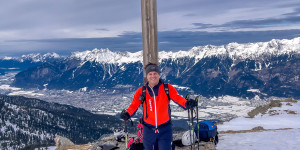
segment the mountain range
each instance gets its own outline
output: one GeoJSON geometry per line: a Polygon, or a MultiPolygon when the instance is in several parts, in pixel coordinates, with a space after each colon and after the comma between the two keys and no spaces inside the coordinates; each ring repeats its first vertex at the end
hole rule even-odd
{"type": "Polygon", "coordinates": [[[20,57],[6,57],[0,58],[0,75],[2,75],[6,73],[6,72],[15,71],[22,71],[32,67],[34,67],[41,64],[45,62],[49,62],[56,61],[64,58],[60,56],[56,53],[49,53],[43,54],[37,53],[35,54],[31,54],[23,55],[20,57]]]}
{"type": "MultiPolygon", "coordinates": [[[[225,45],[218,46],[210,45],[194,47],[188,51],[168,52],[163,51],[159,52],[159,61],[161,77],[166,82],[173,84],[180,90],[190,93],[200,94],[207,97],[226,95],[252,98],[256,95],[263,97],[274,96],[300,98],[300,82],[299,78],[300,72],[300,38],[278,40],[274,39],[268,42],[248,43],[244,44],[232,43],[225,45]]],[[[107,49],[95,49],[81,52],[75,52],[70,56],[63,59],[59,59],[52,61],[48,61],[36,66],[22,71],[17,74],[13,83],[14,86],[25,88],[56,89],[61,89],[76,90],[84,88],[89,90],[101,88],[112,89],[134,90],[143,84],[142,51],[133,53],[127,52],[113,52],[107,49]]]]}

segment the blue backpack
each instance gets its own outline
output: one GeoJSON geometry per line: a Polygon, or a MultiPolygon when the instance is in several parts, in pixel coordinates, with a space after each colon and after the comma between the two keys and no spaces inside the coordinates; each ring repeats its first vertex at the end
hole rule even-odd
{"type": "Polygon", "coordinates": [[[205,120],[195,124],[194,130],[198,139],[199,136],[199,140],[202,141],[208,142],[209,141],[214,142],[216,145],[218,142],[218,137],[217,126],[212,122],[208,120],[205,120]],[[199,125],[199,131],[197,127],[197,126],[199,125]]]}

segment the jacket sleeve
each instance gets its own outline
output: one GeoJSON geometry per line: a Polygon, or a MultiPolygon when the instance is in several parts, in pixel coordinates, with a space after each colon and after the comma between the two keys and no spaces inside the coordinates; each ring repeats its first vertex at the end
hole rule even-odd
{"type": "Polygon", "coordinates": [[[187,101],[186,99],[179,95],[175,88],[170,84],[168,84],[169,89],[169,93],[170,99],[172,99],[175,103],[179,104],[182,108],[186,109],[186,106],[185,105],[187,101]]]}
{"type": "Polygon", "coordinates": [[[141,103],[140,99],[139,101],[139,96],[142,95],[142,87],[140,87],[135,93],[132,101],[127,110],[127,111],[131,117],[132,116],[133,116],[139,107],[141,103]]]}

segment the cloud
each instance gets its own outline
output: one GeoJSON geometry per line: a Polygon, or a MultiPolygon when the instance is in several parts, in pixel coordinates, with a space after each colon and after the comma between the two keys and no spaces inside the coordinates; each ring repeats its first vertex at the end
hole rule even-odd
{"type": "MultiPolygon", "coordinates": [[[[195,27],[192,29],[212,29],[216,31],[222,31],[226,30],[228,31],[232,30],[236,31],[240,29],[240,31],[246,29],[250,31],[255,31],[256,29],[265,30],[274,30],[274,28],[276,28],[280,27],[278,30],[291,27],[289,26],[294,26],[295,29],[298,29],[300,25],[300,7],[293,7],[293,5],[281,5],[279,6],[291,8],[290,9],[292,10],[286,11],[288,10],[284,11],[290,13],[280,13],[280,15],[272,16],[266,16],[262,18],[262,16],[259,16],[252,18],[251,17],[247,18],[240,19],[236,19],[219,24],[215,23],[216,24],[202,23],[193,23],[191,24],[195,27]]],[[[254,12],[255,9],[251,9],[247,11],[245,10],[241,10],[242,13],[242,11],[249,12],[249,15],[253,10],[253,14],[257,12],[254,12]]],[[[279,8],[280,10],[285,9],[278,6],[273,11],[279,8]]],[[[263,12],[259,12],[262,13],[263,15],[263,12]]]]}
{"type": "MultiPolygon", "coordinates": [[[[113,51],[127,51],[134,52],[142,50],[142,33],[138,32],[128,32],[128,33],[121,35],[117,37],[99,38],[69,38],[53,39],[31,40],[16,40],[8,41],[12,45],[8,45],[4,48],[0,45],[0,50],[4,56],[4,52],[8,53],[9,51],[14,50],[14,54],[22,54],[32,52],[56,52],[60,54],[68,54],[71,52],[78,51],[91,50],[95,48],[108,48],[113,51]]],[[[232,42],[244,43],[255,42],[260,42],[269,41],[272,39],[291,39],[300,35],[300,30],[276,30],[274,31],[250,31],[228,32],[207,32],[199,31],[195,32],[187,31],[166,31],[158,33],[158,47],[160,51],[163,50],[169,51],[188,50],[194,46],[213,45],[225,45],[232,42]]]]}
{"type": "MultiPolygon", "coordinates": [[[[141,18],[140,1],[128,0],[92,0],[84,1],[64,0],[55,1],[49,0],[16,0],[12,1],[1,1],[0,18],[0,48],[1,56],[5,52],[13,52],[17,53],[29,51],[39,51],[43,50],[56,51],[64,51],[83,50],[97,48],[109,48],[112,50],[125,51],[123,50],[133,51],[142,50],[141,27],[141,18]]],[[[159,40],[159,49],[172,50],[186,49],[196,46],[206,44],[220,44],[230,42],[234,40],[238,42],[247,41],[245,35],[251,34],[249,41],[253,41],[252,33],[259,33],[255,31],[264,31],[262,40],[273,38],[292,37],[291,29],[299,29],[300,4],[299,0],[271,0],[253,0],[249,1],[233,0],[228,1],[220,0],[157,0],[157,4],[159,40]],[[291,36],[282,33],[286,30],[291,36]],[[236,35],[243,40],[232,37],[236,35]],[[275,32],[279,36],[274,36],[275,32]]]]}
{"type": "Polygon", "coordinates": [[[236,29],[243,29],[247,28],[249,29],[258,28],[273,27],[284,26],[295,25],[299,25],[300,27],[300,16],[290,16],[292,17],[280,18],[271,19],[257,20],[238,20],[234,21],[219,25],[208,24],[198,23],[193,23],[194,26],[196,26],[195,30],[196,29],[200,29],[217,28],[236,29]]]}
{"type": "Polygon", "coordinates": [[[203,29],[212,28],[219,27],[217,25],[209,24],[197,23],[193,23],[194,26],[196,26],[196,29],[203,29]]]}
{"type": "Polygon", "coordinates": [[[109,29],[104,28],[100,28],[95,30],[105,31],[109,31],[109,29]]]}
{"type": "Polygon", "coordinates": [[[284,14],[282,15],[291,16],[299,16],[300,14],[300,7],[296,7],[294,10],[294,12],[284,14]]]}
{"type": "MultiPolygon", "coordinates": [[[[57,38],[75,38],[113,36],[120,34],[128,29],[131,23],[135,23],[134,20],[140,17],[140,3],[135,1],[103,0],[93,0],[83,1],[63,0],[58,1],[44,0],[43,1],[37,0],[29,0],[27,1],[17,0],[15,1],[1,1],[0,20],[1,18],[0,28],[0,39],[26,39],[57,38]],[[1,33],[15,33],[14,36],[10,36],[6,38],[3,37],[1,33]],[[127,28],[119,27],[122,26],[128,26],[127,28]]],[[[135,25],[139,27],[139,24],[135,25]]]]}

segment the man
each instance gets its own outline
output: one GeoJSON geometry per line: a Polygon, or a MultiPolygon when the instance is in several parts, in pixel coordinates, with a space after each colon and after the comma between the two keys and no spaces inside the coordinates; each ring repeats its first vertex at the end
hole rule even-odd
{"type": "MultiPolygon", "coordinates": [[[[171,150],[171,146],[173,138],[172,134],[171,113],[169,99],[166,93],[164,88],[164,84],[162,80],[160,80],[159,69],[157,65],[150,63],[145,67],[146,75],[148,81],[145,86],[146,86],[146,92],[145,101],[143,102],[140,97],[143,93],[143,86],[138,89],[134,95],[133,99],[130,105],[126,111],[122,111],[121,115],[120,115],[122,119],[127,120],[134,115],[141,103],[143,106],[143,124],[144,128],[143,135],[143,144],[145,149],[148,150],[158,149],[163,150],[171,150]]],[[[169,91],[169,96],[171,100],[178,104],[185,109],[187,109],[196,106],[197,104],[195,100],[190,100],[188,101],[184,98],[180,96],[172,85],[167,84],[169,91]]]]}

